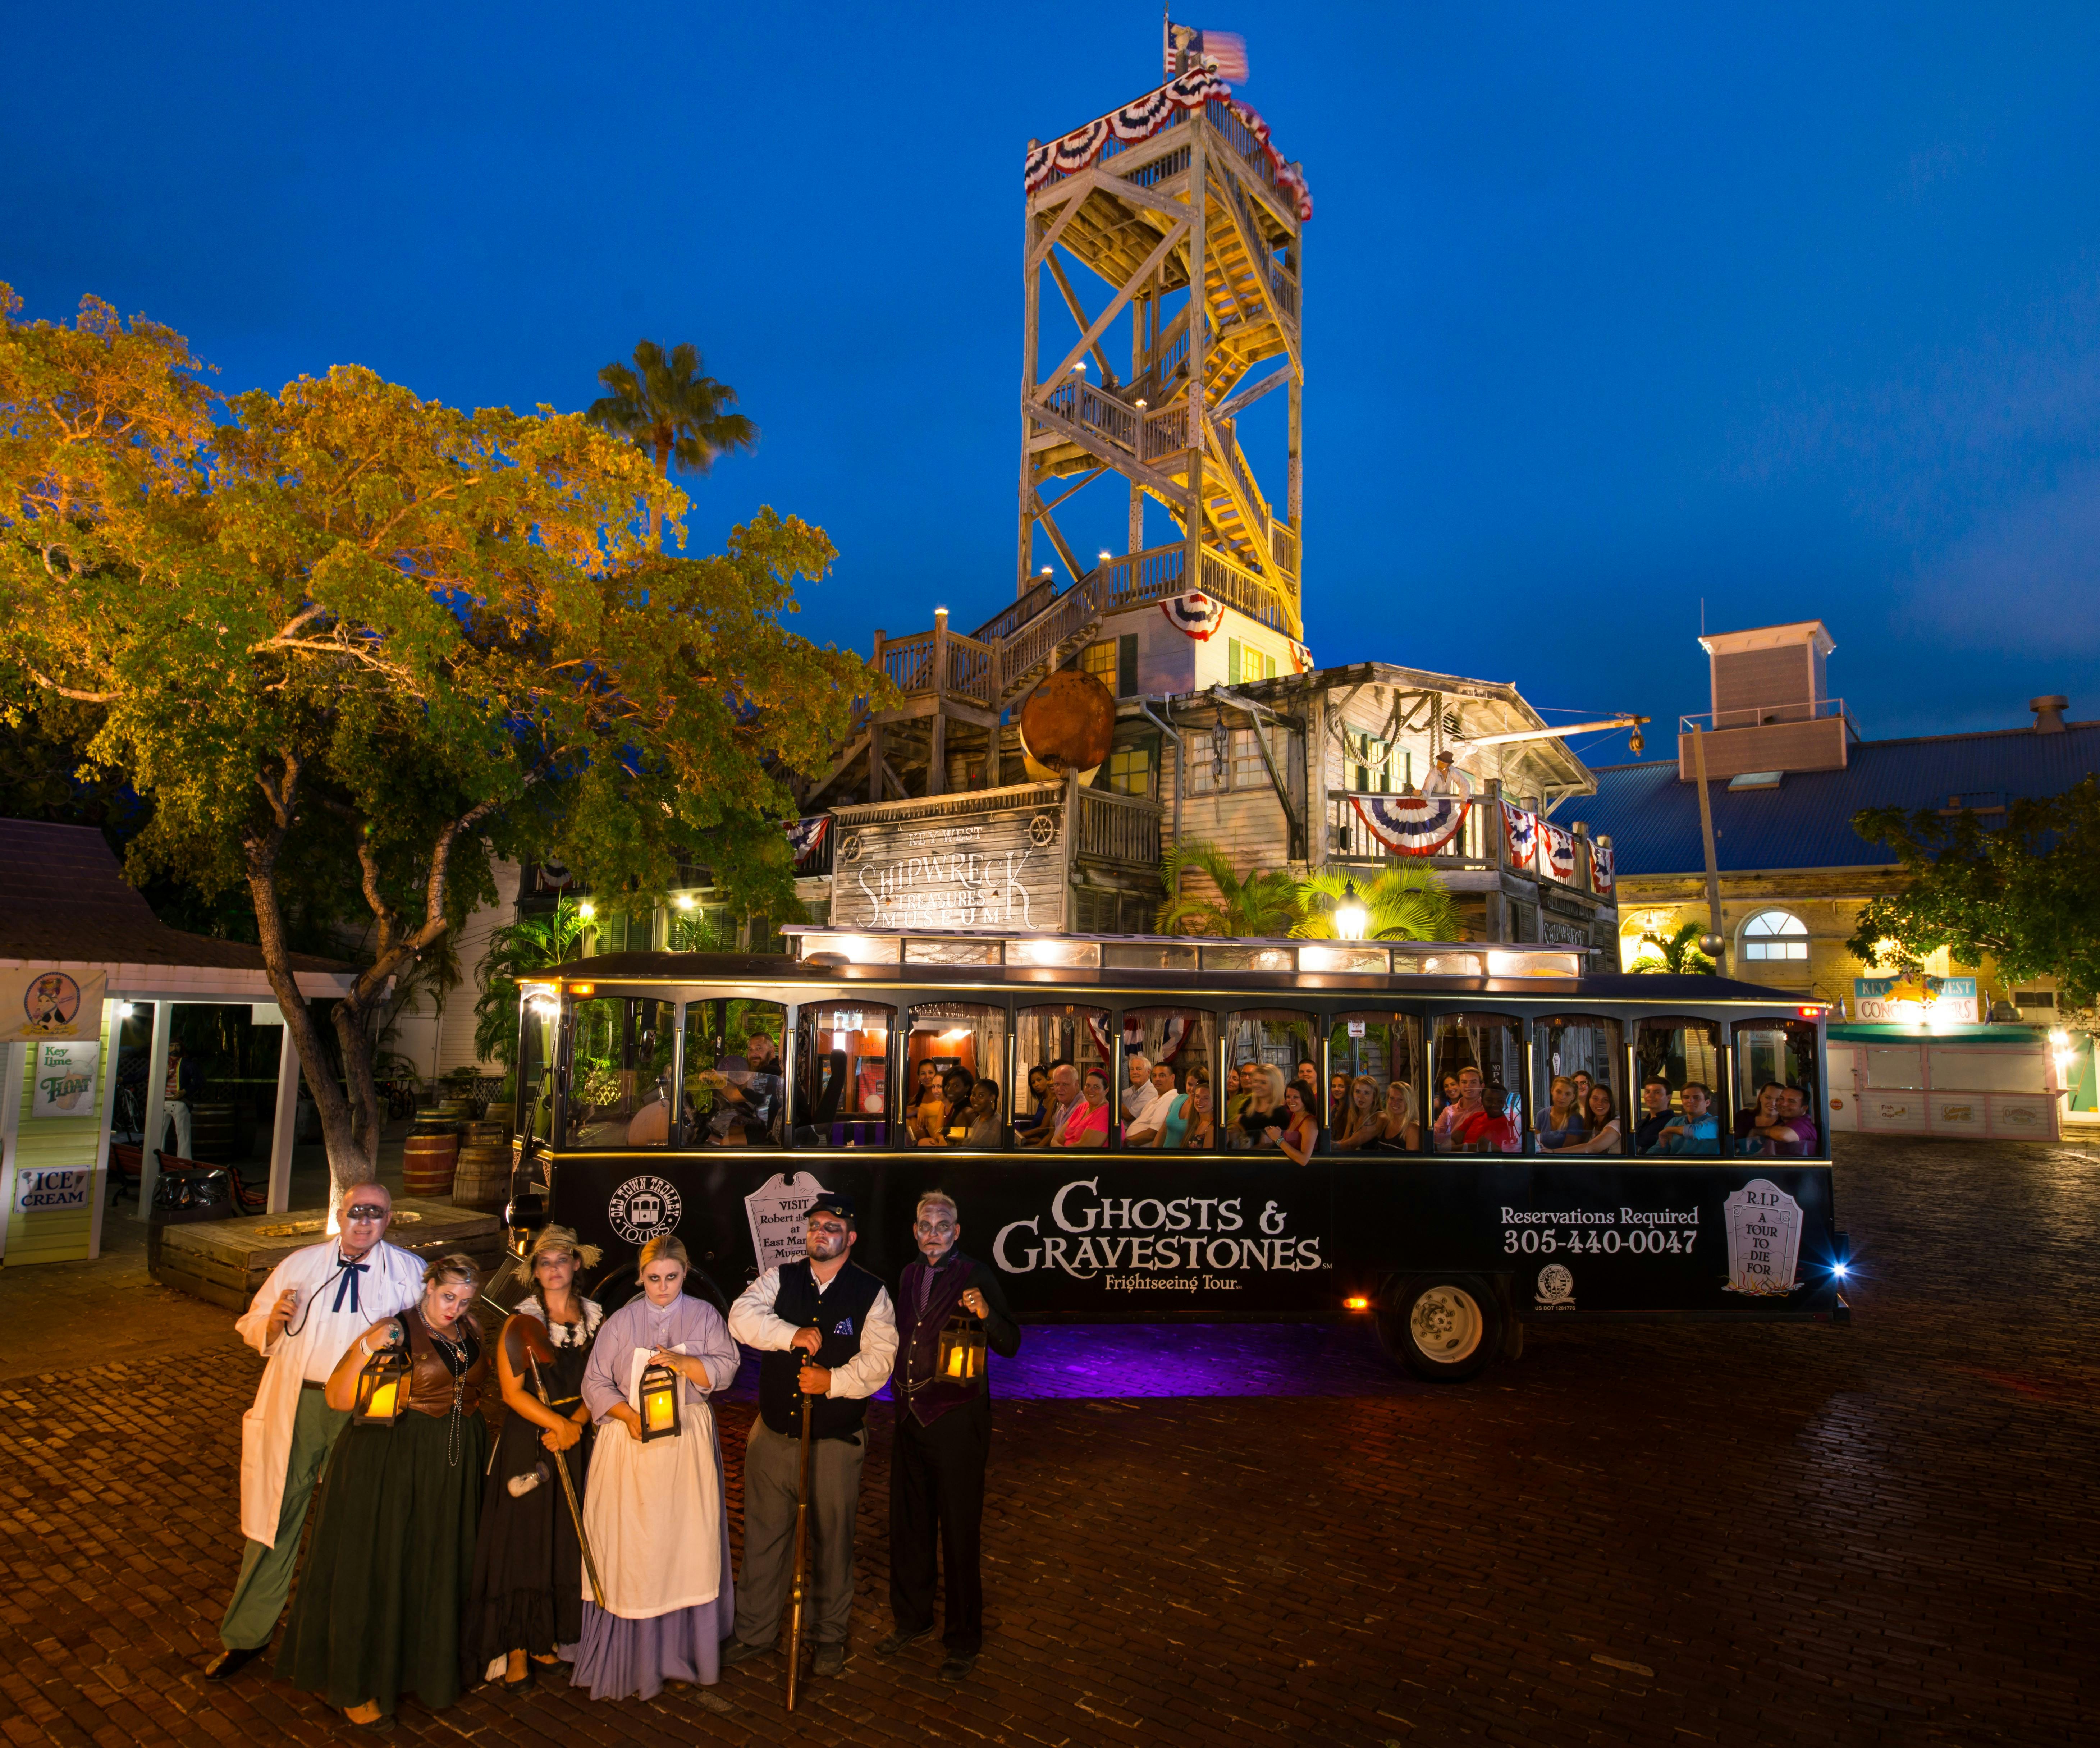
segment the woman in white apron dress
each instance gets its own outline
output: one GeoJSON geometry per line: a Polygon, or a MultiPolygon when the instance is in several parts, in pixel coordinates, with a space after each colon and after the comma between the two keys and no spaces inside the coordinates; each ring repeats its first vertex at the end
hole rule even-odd
{"type": "Polygon", "coordinates": [[[642,1251],[638,1271],[643,1292],[602,1323],[582,1385],[584,1401],[598,1427],[583,1518],[606,1597],[602,1609],[585,1593],[572,1682],[598,1699],[653,1698],[668,1680],[709,1688],[720,1679],[719,1645],[735,1625],[726,1498],[719,1439],[708,1397],[735,1381],[740,1356],[719,1312],[682,1291],[690,1260],[682,1243],[668,1234],[652,1239],[642,1251]],[[643,1371],[652,1364],[668,1366],[682,1377],[677,1435],[642,1441],[640,1389],[643,1371]]]}

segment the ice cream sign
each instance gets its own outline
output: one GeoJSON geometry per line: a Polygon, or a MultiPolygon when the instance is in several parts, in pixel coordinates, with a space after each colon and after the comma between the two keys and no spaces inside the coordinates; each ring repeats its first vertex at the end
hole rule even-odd
{"type": "Polygon", "coordinates": [[[1725,1199],[1723,1215],[1730,1264],[1727,1291],[1758,1296],[1783,1296],[1794,1291],[1802,1219],[1801,1206],[1792,1196],[1767,1179],[1758,1178],[1750,1181],[1725,1199]]]}
{"type": "Polygon", "coordinates": [[[95,1092],[101,1046],[96,1042],[35,1040],[28,1044],[33,1075],[29,1114],[33,1118],[75,1118],[98,1115],[95,1092]]]}

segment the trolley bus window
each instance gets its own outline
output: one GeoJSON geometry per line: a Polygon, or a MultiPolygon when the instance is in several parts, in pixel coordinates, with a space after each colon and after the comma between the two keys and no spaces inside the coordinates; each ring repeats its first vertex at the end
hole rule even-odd
{"type": "Polygon", "coordinates": [[[1014,1139],[1019,1145],[1094,1148],[1106,1145],[1113,1128],[1114,1057],[1111,1032],[1113,1014],[1105,1008],[1068,1004],[1047,1004],[1020,1008],[1015,1015],[1017,1075],[1032,1075],[1036,1066],[1044,1069],[1051,1084],[1024,1118],[1017,1099],[1014,1139]],[[1094,1090],[1101,1102],[1097,1108],[1088,1097],[1086,1078],[1090,1072],[1103,1076],[1102,1086],[1094,1090]],[[1059,1119],[1060,1083],[1069,1093],[1070,1108],[1059,1119]]]}
{"type": "Polygon", "coordinates": [[[1617,1022],[1590,1015],[1546,1016],[1533,1021],[1533,1147],[1538,1154],[1623,1153],[1627,1118],[1621,1027],[1617,1022]]]}
{"type": "Polygon", "coordinates": [[[1330,1083],[1342,1082],[1342,1108],[1332,1119],[1331,1145],[1338,1150],[1389,1153],[1420,1150],[1422,1131],[1420,1088],[1423,1080],[1421,1022],[1414,1016],[1375,1010],[1335,1014],[1327,1038],[1330,1083]]]}
{"type": "Polygon", "coordinates": [[[1633,1119],[1631,1150],[1643,1154],[1708,1150],[1705,1119],[1710,1117],[1717,1130],[1726,1124],[1726,1115],[1718,1107],[1723,1094],[1718,1025],[1705,1020],[1661,1016],[1640,1020],[1635,1033],[1634,1092],[1639,1102],[1633,1119]],[[1686,1088],[1694,1089],[1693,1105],[1705,1106],[1704,1114],[1686,1106],[1686,1088]]]}
{"type": "Polygon", "coordinates": [[[687,1004],[683,1066],[686,1145],[695,1146],[779,1146],[782,1141],[786,1009],[778,1004],[739,999],[717,998],[687,1004]]]}
{"type": "Polygon", "coordinates": [[[671,1125],[670,1082],[675,1014],[673,1003],[651,998],[598,997],[573,1003],[565,1145],[574,1149],[618,1149],[668,1146],[671,1125]]]}
{"type": "Polygon", "coordinates": [[[1436,1078],[1436,1110],[1432,1126],[1432,1145],[1438,1152],[1521,1153],[1524,1128],[1523,1055],[1520,1022],[1511,1016],[1459,1013],[1434,1017],[1432,1070],[1436,1078]]]}
{"type": "MultiPolygon", "coordinates": [[[[1214,1016],[1207,1011],[1174,1006],[1124,1009],[1123,1032],[1126,1051],[1123,1142],[1127,1146],[1165,1150],[1215,1151],[1220,1132],[1215,1123],[1203,1123],[1193,1101],[1197,1085],[1209,1087],[1215,1070],[1216,1028],[1214,1016]],[[1130,1075],[1141,1055],[1150,1096],[1142,1113],[1134,1115],[1130,1075]]],[[[1211,1111],[1217,1110],[1215,1088],[1210,1088],[1211,1111]]]]}
{"type": "Polygon", "coordinates": [[[560,1009],[558,1000],[545,993],[528,997],[523,1005],[517,1061],[516,1124],[524,1141],[553,1141],[554,1078],[550,1071],[555,1020],[560,1009]]]}
{"type": "Polygon", "coordinates": [[[1816,1038],[1813,1022],[1776,1017],[1738,1022],[1733,1027],[1735,1086],[1732,1151],[1772,1156],[1824,1156],[1826,1143],[1820,1128],[1820,1099],[1815,1075],[1816,1038]]]}
{"type": "Polygon", "coordinates": [[[1317,1024],[1312,1014],[1298,1010],[1259,1009],[1234,1011],[1225,1017],[1224,1060],[1227,1075],[1226,1146],[1232,1150],[1280,1151],[1280,1140],[1268,1139],[1269,1130],[1281,1134],[1289,1123],[1283,1093],[1286,1085],[1295,1082],[1320,1129],[1315,1150],[1326,1150],[1326,1088],[1322,1076],[1317,1024]]]}
{"type": "Polygon", "coordinates": [[[885,1004],[840,1002],[805,1006],[800,1010],[796,1035],[797,1065],[792,1118],[794,1145],[815,1148],[879,1147],[889,1145],[891,1093],[890,1044],[896,1011],[885,1004]]]}
{"type": "Polygon", "coordinates": [[[911,1090],[903,1114],[910,1140],[921,1147],[951,1145],[998,1149],[1004,1134],[1007,1024],[1004,1009],[982,1004],[944,1002],[918,1005],[911,1009],[904,1070],[911,1090]]]}

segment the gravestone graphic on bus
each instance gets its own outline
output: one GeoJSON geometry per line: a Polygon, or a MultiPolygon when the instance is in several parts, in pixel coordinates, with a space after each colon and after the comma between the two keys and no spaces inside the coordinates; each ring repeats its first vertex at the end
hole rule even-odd
{"type": "Polygon", "coordinates": [[[761,1272],[802,1258],[805,1255],[806,1209],[827,1190],[812,1172],[798,1172],[786,1176],[776,1173],[744,1199],[757,1266],[761,1272]]]}
{"type": "Polygon", "coordinates": [[[1801,1207],[1791,1195],[1767,1179],[1753,1180],[1724,1200],[1723,1221],[1729,1253],[1729,1277],[1726,1290],[1758,1296],[1785,1296],[1794,1290],[1802,1216],[1801,1207]]]}

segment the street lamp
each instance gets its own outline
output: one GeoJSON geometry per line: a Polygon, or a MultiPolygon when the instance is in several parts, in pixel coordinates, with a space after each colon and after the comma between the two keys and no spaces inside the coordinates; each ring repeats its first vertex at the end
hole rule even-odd
{"type": "Polygon", "coordinates": [[[1364,939],[1368,920],[1366,908],[1360,898],[1352,879],[1345,880],[1344,893],[1335,912],[1335,921],[1338,934],[1343,939],[1358,940],[1364,939]]]}

